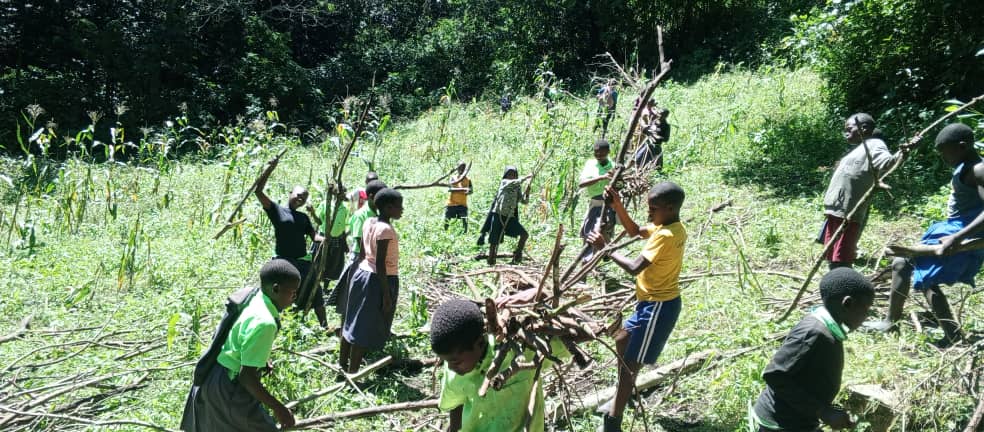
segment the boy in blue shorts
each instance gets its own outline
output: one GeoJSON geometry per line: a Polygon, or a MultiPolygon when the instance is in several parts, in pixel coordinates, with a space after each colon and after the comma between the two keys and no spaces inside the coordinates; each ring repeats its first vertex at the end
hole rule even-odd
{"type": "Polygon", "coordinates": [[[229,329],[226,337],[222,340],[215,339],[206,356],[207,364],[200,363],[198,367],[205,367],[202,382],[193,386],[186,403],[180,430],[190,432],[239,431],[278,431],[277,421],[284,430],[293,426],[295,421],[292,412],[265,388],[260,379],[261,371],[268,366],[274,340],[279,329],[279,313],[292,304],[301,280],[299,272],[289,261],[282,259],[272,259],[260,269],[261,288],[248,302],[229,329]],[[263,406],[272,410],[276,421],[269,415],[263,406]],[[209,357],[216,352],[218,357],[209,357]],[[222,344],[220,351],[217,344],[222,344]]]}
{"type": "Polygon", "coordinates": [[[891,331],[895,329],[911,286],[918,292],[922,292],[945,333],[945,338],[937,343],[944,348],[962,339],[962,334],[940,285],[962,282],[974,286],[974,280],[984,261],[984,250],[975,250],[946,255],[952,247],[977,234],[984,222],[984,161],[976,150],[973,130],[968,126],[958,123],[946,126],[937,136],[935,142],[936,148],[945,162],[954,168],[951,180],[951,192],[947,206],[947,220],[933,224],[922,237],[922,244],[941,244],[936,256],[909,258],[895,258],[892,265],[892,288],[886,320],[873,323],[866,323],[866,327],[884,331],[891,331]]]}
{"type": "MultiPolygon", "coordinates": [[[[606,191],[619,220],[629,236],[641,236],[647,240],[639,257],[634,260],[617,253],[612,253],[611,258],[617,265],[636,277],[636,295],[638,302],[634,313],[615,336],[616,347],[619,357],[617,392],[609,413],[604,416],[603,432],[620,432],[623,412],[635,385],[636,376],[643,364],[655,364],[679,317],[681,306],[678,278],[680,273],[687,235],[679,214],[686,195],[681,187],[671,182],[663,182],[654,186],[647,195],[649,225],[639,227],[628,214],[617,192],[609,186],[606,191]]],[[[587,238],[596,250],[603,250],[607,240],[600,232],[593,232],[587,238]]]]}

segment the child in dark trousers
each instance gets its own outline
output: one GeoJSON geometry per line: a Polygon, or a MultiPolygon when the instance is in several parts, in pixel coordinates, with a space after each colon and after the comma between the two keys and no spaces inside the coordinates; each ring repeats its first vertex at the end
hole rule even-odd
{"type": "MultiPolygon", "coordinates": [[[[635,311],[614,337],[619,360],[617,391],[610,410],[604,417],[603,432],[620,432],[623,412],[634,387],[636,377],[643,364],[654,364],[657,360],[675,326],[681,310],[681,304],[678,280],[682,263],[687,234],[679,215],[685,196],[684,190],[672,182],[663,182],[654,186],[647,195],[649,225],[639,227],[628,214],[617,192],[610,186],[605,190],[620,221],[629,236],[641,236],[647,240],[640,256],[633,260],[615,252],[610,256],[617,265],[636,277],[636,297],[638,301],[635,311]]],[[[593,232],[587,238],[596,250],[603,251],[607,240],[600,232],[593,232]]]]}
{"type": "Polygon", "coordinates": [[[358,372],[364,355],[367,351],[382,349],[389,338],[399,292],[398,262],[399,258],[399,238],[391,223],[403,215],[403,197],[398,191],[387,188],[375,194],[374,203],[379,212],[378,218],[368,219],[363,228],[363,249],[365,258],[361,261],[350,282],[340,350],[340,364],[350,373],[358,372]]]}
{"type": "Polygon", "coordinates": [[[976,276],[984,262],[984,250],[975,250],[949,254],[953,246],[960,244],[962,240],[975,237],[984,225],[984,161],[976,151],[973,130],[968,126],[959,123],[946,126],[937,136],[935,142],[936,148],[946,163],[955,168],[951,177],[951,192],[947,206],[947,220],[931,225],[921,239],[923,244],[940,244],[936,256],[909,258],[895,258],[892,265],[892,282],[887,319],[880,322],[866,323],[866,327],[871,327],[883,331],[895,330],[895,323],[902,317],[903,307],[912,285],[917,292],[922,292],[945,333],[944,339],[936,343],[941,347],[947,347],[961,339],[962,334],[941,286],[960,282],[974,286],[976,276]]]}
{"type": "MultiPolygon", "coordinates": [[[[610,182],[614,165],[609,158],[610,150],[610,145],[608,141],[602,138],[595,142],[593,148],[593,157],[586,161],[580,175],[579,186],[587,196],[589,203],[580,231],[581,238],[586,240],[589,234],[599,228],[602,235],[608,239],[612,238],[615,225],[615,213],[610,206],[606,207],[604,198],[605,188],[610,182]],[[604,214],[601,213],[604,207],[604,214]]],[[[593,256],[594,250],[591,245],[587,244],[581,254],[581,258],[586,262],[593,256]]]]}
{"type": "MultiPolygon", "coordinates": [[[[302,283],[299,297],[306,298],[306,294],[314,285],[313,281],[307,281],[310,287],[304,284],[311,267],[311,263],[306,242],[306,237],[310,237],[315,242],[324,240],[322,236],[317,233],[308,215],[298,210],[304,206],[308,198],[308,192],[304,187],[295,186],[289,195],[287,207],[283,207],[269,198],[264,191],[268,178],[278,164],[278,160],[274,159],[269,163],[268,167],[261,175],[257,182],[254,193],[263,208],[275,231],[275,258],[287,259],[296,267],[301,276],[302,283]]],[[[323,306],[318,317],[320,322],[325,323],[323,306]]],[[[306,307],[306,305],[295,305],[299,307],[306,307]]]]}
{"type": "Polygon", "coordinates": [[[452,219],[457,219],[461,220],[464,232],[467,233],[468,229],[468,195],[473,193],[472,181],[466,176],[467,165],[464,161],[460,161],[456,167],[457,173],[451,178],[449,190],[450,194],[446,207],[443,228],[447,230],[452,219]]]}
{"type": "MultiPolygon", "coordinates": [[[[523,250],[529,234],[519,221],[519,203],[528,203],[528,196],[522,189],[523,182],[532,179],[533,173],[522,178],[518,178],[518,170],[513,166],[507,166],[484,227],[481,236],[488,232],[489,236],[489,252],[487,260],[489,265],[495,265],[499,246],[505,236],[520,237],[513,255],[513,263],[521,262],[523,250]]],[[[480,237],[479,244],[483,241],[480,237]]]]}
{"type": "Polygon", "coordinates": [[[850,428],[855,424],[844,409],[831,405],[840,389],[844,360],[843,341],[847,339],[847,331],[856,329],[862,324],[874,299],[874,288],[866,278],[851,268],[842,267],[833,269],[823,277],[820,283],[820,292],[823,304],[801,320],[791,331],[763,373],[766,386],[749,412],[750,431],[767,432],[773,431],[804,432],[819,431],[820,421],[834,429],[850,428]]]}
{"type": "MultiPolygon", "coordinates": [[[[274,259],[265,264],[260,271],[261,291],[255,294],[230,328],[228,335],[224,340],[214,340],[213,344],[222,343],[215,362],[204,365],[210,368],[201,384],[193,386],[188,398],[181,423],[181,430],[189,432],[240,431],[277,431],[276,421],[263,409],[263,405],[272,410],[276,419],[284,429],[293,426],[295,421],[292,412],[286,406],[269,393],[260,380],[260,370],[267,367],[279,324],[279,313],[292,304],[300,283],[300,275],[294,266],[286,260],[274,259]]],[[[215,352],[214,345],[208,352],[215,352]]]]}

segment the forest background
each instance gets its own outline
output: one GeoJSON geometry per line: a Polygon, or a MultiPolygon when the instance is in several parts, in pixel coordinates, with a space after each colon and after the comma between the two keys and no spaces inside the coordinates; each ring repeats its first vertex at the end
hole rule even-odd
{"type": "MultiPolygon", "coordinates": [[[[674,132],[662,177],[688,188],[684,217],[694,234],[684,268],[686,311],[663,357],[668,364],[712,348],[734,357],[712,357],[699,369],[646,393],[644,402],[656,408],[648,422],[670,430],[734,431],[743,428],[745,404],[761,390],[760,372],[791,323],[773,323],[820,250],[811,246],[820,218],[820,198],[834,161],[846,150],[839,132],[846,114],[863,110],[875,115],[891,149],[955,105],[984,92],[984,2],[970,0],[772,1],[312,1],[185,0],[37,2],[10,0],[0,3],[0,223],[0,267],[8,278],[1,304],[0,351],[0,407],[68,414],[98,422],[132,419],[173,428],[188,385],[191,364],[211,335],[226,293],[250,281],[271,252],[272,229],[250,200],[239,224],[220,241],[210,240],[266,160],[283,148],[290,149],[270,184],[270,196],[281,200],[293,184],[309,184],[316,204],[324,197],[323,179],[353,130],[358,111],[371,94],[374,106],[344,178],[355,185],[371,163],[392,184],[427,183],[462,158],[474,161],[473,227],[491,198],[503,164],[517,164],[524,173],[549,154],[534,184],[534,199],[523,215],[533,235],[528,266],[542,266],[558,224],[566,224],[570,253],[584,202],[578,201],[575,177],[596,136],[594,92],[602,80],[614,77],[623,92],[612,134],[621,138],[637,87],[658,68],[657,26],[663,26],[665,54],[674,61],[670,79],[655,92],[657,102],[670,108],[674,132]],[[514,96],[514,110],[502,115],[497,100],[505,93],[514,96]],[[554,101],[547,105],[543,91],[554,89],[554,101]]],[[[895,430],[958,431],[969,422],[981,390],[978,343],[940,353],[927,342],[934,330],[906,326],[899,338],[851,335],[846,383],[876,383],[897,393],[904,413],[895,430]]],[[[451,292],[470,296],[471,288],[447,275],[481,270],[472,238],[439,230],[444,191],[407,192],[407,218],[396,223],[404,242],[406,295],[401,295],[393,354],[402,360],[431,358],[425,332],[428,311],[451,292]]],[[[910,243],[930,221],[943,217],[948,169],[926,144],[891,179],[892,191],[878,194],[858,265],[885,292],[885,242],[910,243]]],[[[316,332],[310,315],[288,315],[275,358],[279,368],[267,381],[276,395],[295,401],[333,383],[334,340],[316,332]]],[[[369,379],[360,392],[346,389],[299,406],[301,418],[369,406],[434,397],[430,371],[394,368],[369,379]]],[[[405,430],[439,424],[445,417],[428,411],[343,423],[343,430],[405,430]]],[[[979,292],[960,286],[951,291],[965,329],[976,335],[984,328],[979,292]]],[[[78,428],[79,422],[40,416],[27,421],[0,412],[0,429],[51,430],[78,428]]],[[[591,347],[598,360],[584,392],[611,384],[615,367],[603,349],[591,347]]],[[[557,430],[592,430],[598,418],[582,414],[550,425],[557,430]]],[[[609,265],[588,280],[593,287],[628,280],[609,265]]],[[[979,106],[957,118],[983,132],[979,106]]],[[[479,281],[478,294],[491,295],[498,280],[479,281]]],[[[551,381],[551,401],[568,398],[551,381]]],[[[632,430],[644,430],[643,420],[630,413],[632,430]]],[[[814,288],[803,303],[817,302],[814,288]]]]}

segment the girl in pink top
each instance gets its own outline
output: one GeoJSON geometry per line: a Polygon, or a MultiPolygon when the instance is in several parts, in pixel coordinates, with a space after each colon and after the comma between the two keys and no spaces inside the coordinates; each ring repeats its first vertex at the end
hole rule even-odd
{"type": "Polygon", "coordinates": [[[367,220],[363,228],[362,245],[365,255],[351,279],[347,301],[340,351],[340,363],[350,374],[358,371],[366,351],[382,349],[389,337],[399,290],[398,268],[399,248],[399,238],[390,221],[401,218],[403,211],[403,198],[398,191],[386,188],[375,194],[374,202],[380,216],[367,220]]]}

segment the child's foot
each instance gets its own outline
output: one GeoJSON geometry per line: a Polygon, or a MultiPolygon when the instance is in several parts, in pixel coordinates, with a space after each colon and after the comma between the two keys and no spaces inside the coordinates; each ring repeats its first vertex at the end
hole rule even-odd
{"type": "Polygon", "coordinates": [[[621,418],[613,417],[606,413],[604,416],[603,424],[598,430],[598,432],[622,432],[621,425],[621,418]]]}
{"type": "Polygon", "coordinates": [[[511,261],[512,264],[518,264],[521,262],[522,258],[522,251],[515,251],[513,257],[511,261]]]}
{"type": "Polygon", "coordinates": [[[886,320],[878,320],[876,321],[867,321],[863,323],[863,329],[874,332],[887,333],[898,333],[898,326],[896,323],[886,320]]]}
{"type": "Polygon", "coordinates": [[[947,335],[942,338],[938,340],[933,342],[933,345],[940,349],[944,350],[949,348],[955,345],[962,340],[964,337],[962,333],[957,333],[952,335],[947,335]]]}

